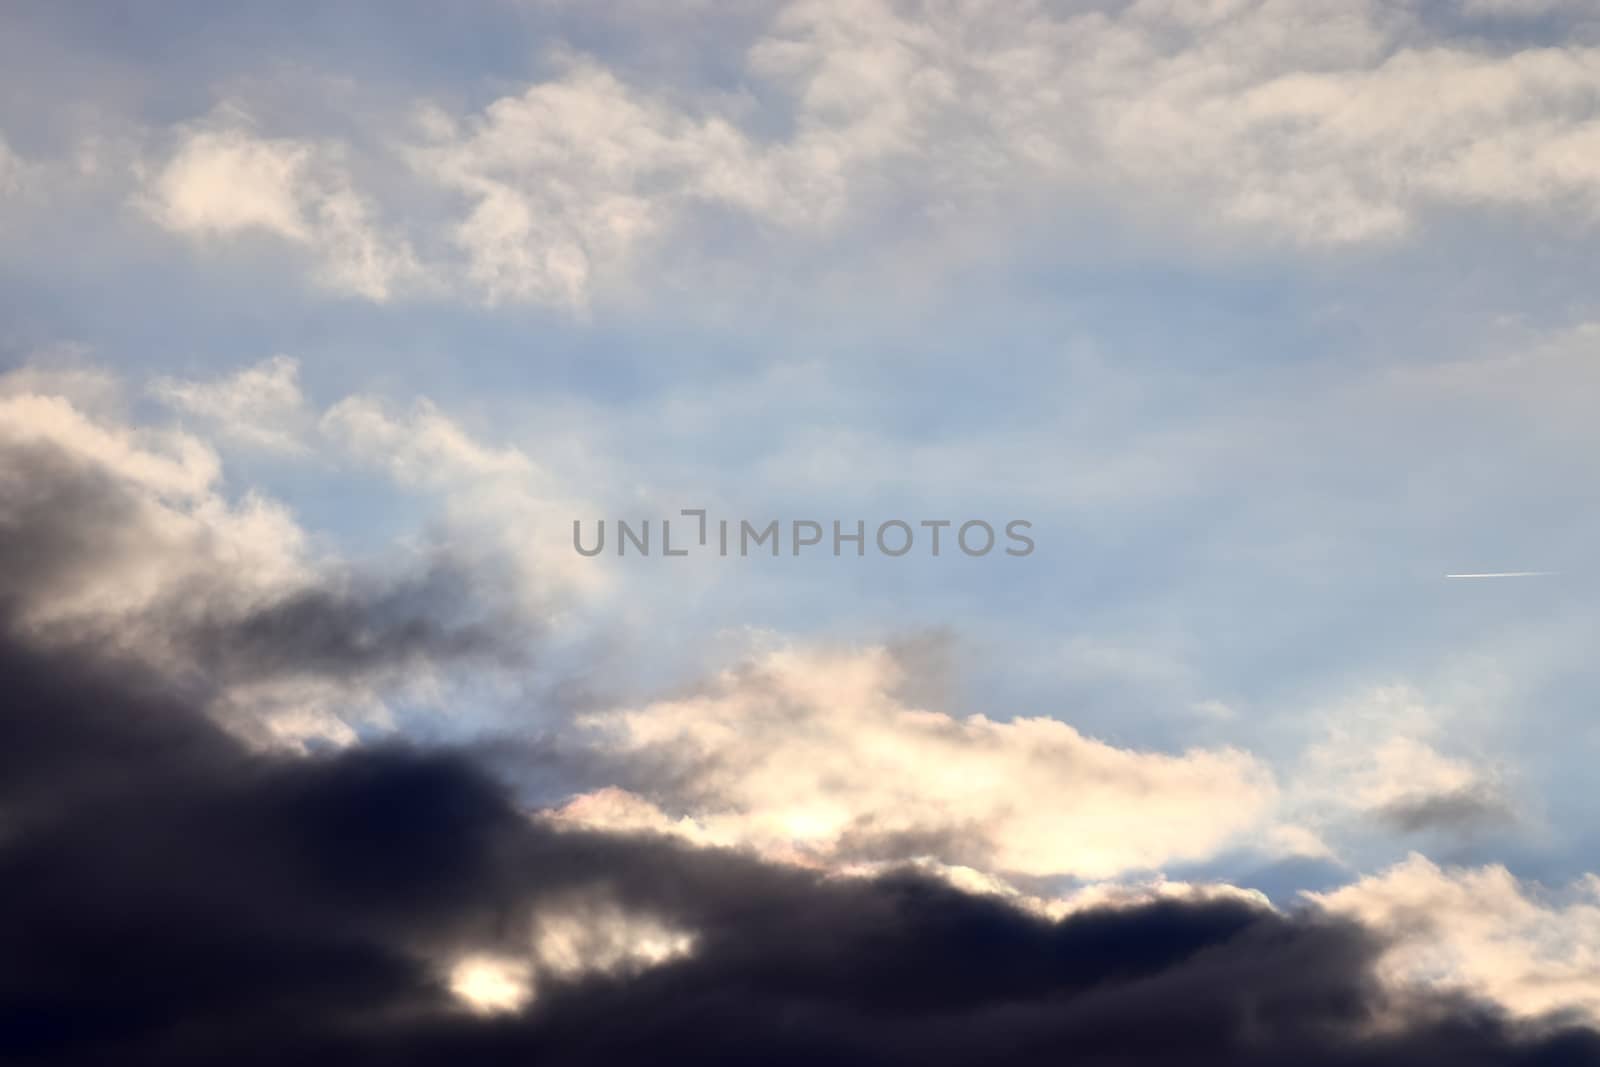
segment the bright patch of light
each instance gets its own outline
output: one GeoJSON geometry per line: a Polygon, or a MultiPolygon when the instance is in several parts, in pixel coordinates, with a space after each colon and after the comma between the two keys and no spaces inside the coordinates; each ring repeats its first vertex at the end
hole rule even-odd
{"type": "Polygon", "coordinates": [[[631,915],[610,906],[590,907],[546,914],[537,919],[533,951],[541,968],[567,977],[597,971],[609,973],[634,972],[687,956],[694,947],[694,936],[646,917],[631,915]]]}
{"type": "Polygon", "coordinates": [[[450,973],[449,984],[452,991],[474,1011],[483,1014],[497,1014],[517,1011],[526,1005],[532,998],[532,974],[528,962],[480,955],[467,957],[456,964],[450,973]]]}

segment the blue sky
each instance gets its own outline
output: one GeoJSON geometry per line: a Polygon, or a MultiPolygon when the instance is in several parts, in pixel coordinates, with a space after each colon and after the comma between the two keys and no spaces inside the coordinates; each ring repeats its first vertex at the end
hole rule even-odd
{"type": "MultiPolygon", "coordinates": [[[[1421,878],[1410,854],[1464,873],[1502,863],[1525,886],[1564,887],[1598,868],[1591,822],[1598,501],[1592,490],[1600,313],[1592,285],[1600,204],[1600,27],[1584,4],[1545,0],[942,4],[590,5],[507,1],[440,10],[430,5],[168,5],[130,16],[114,5],[12,4],[0,54],[0,355],[15,395],[57,396],[130,440],[176,431],[216,452],[215,508],[268,499],[305,538],[307,567],[383,568],[434,548],[466,561],[540,650],[514,669],[363,681],[359,736],[563,735],[584,714],[678,735],[682,695],[745,685],[800,702],[896,699],[957,721],[1053,719],[1115,749],[1190,760],[1244,753],[1275,796],[1193,848],[1054,867],[997,829],[992,872],[1034,890],[1156,875],[1264,888],[1278,901],[1372,878],[1421,878]],[[669,517],[690,506],[735,519],[1029,519],[1038,547],[1028,558],[581,560],[569,549],[572,519],[669,517]],[[1451,571],[1558,571],[1528,579],[1446,581],[1451,571]],[[851,681],[821,697],[793,679],[832,672],[851,681]]],[[[767,794],[744,781],[685,797],[628,786],[671,818],[759,817],[767,794]]],[[[766,829],[705,830],[771,852],[766,829]]]]}

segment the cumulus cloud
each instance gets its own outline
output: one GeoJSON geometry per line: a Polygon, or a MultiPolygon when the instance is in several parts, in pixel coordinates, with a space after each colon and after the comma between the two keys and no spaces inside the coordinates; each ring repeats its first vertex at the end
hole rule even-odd
{"type": "Polygon", "coordinates": [[[783,649],[681,697],[585,717],[599,747],[641,765],[671,768],[635,792],[610,790],[577,798],[564,809],[563,817],[583,824],[673,832],[702,842],[749,845],[770,856],[825,863],[881,855],[923,856],[1010,874],[1104,877],[1210,855],[1267,820],[1277,792],[1270,772],[1246,754],[1232,749],[1197,749],[1176,755],[1126,750],[1089,738],[1058,719],[958,717],[907,705],[896,696],[902,669],[886,648],[853,654],[783,649]]]}
{"type": "Polygon", "coordinates": [[[292,141],[272,141],[255,138],[241,130],[197,131],[184,140],[155,180],[159,219],[174,230],[204,234],[224,234],[256,228],[295,241],[309,241],[312,230],[304,217],[296,184],[310,157],[310,146],[292,141]]]}
{"type": "Polygon", "coordinates": [[[409,244],[382,232],[372,219],[372,204],[355,187],[334,146],[303,139],[262,137],[255,132],[244,113],[226,106],[208,120],[180,131],[175,151],[152,174],[142,197],[153,218],[167,229],[203,241],[260,233],[302,248],[316,260],[316,279],[331,289],[377,301],[387,300],[417,269],[409,244]]]}
{"type": "Polygon", "coordinates": [[[1358,919],[1387,938],[1381,969],[1392,982],[1465,990],[1490,998],[1520,1014],[1536,1016],[1559,1011],[1577,1011],[1592,1021],[1600,1021],[1600,880],[1591,874],[1561,894],[1552,894],[1521,882],[1504,867],[1444,868],[1415,853],[1407,861],[1327,894],[1311,894],[1311,898],[1330,911],[1358,919]]]}
{"type": "Polygon", "coordinates": [[[631,90],[610,73],[588,62],[579,62],[560,80],[534,85],[520,96],[502,98],[460,129],[448,122],[436,130],[440,139],[418,151],[419,165],[438,181],[469,196],[473,208],[455,230],[455,239],[468,254],[469,276],[490,300],[533,299],[582,308],[595,281],[617,270],[640,241],[665,227],[688,202],[734,203],[764,211],[782,203],[757,148],[724,117],[689,115],[631,90]]]}

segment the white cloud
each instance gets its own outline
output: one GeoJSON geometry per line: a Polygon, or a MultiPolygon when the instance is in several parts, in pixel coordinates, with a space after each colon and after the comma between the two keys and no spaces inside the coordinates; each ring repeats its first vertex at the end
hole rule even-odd
{"type": "Polygon", "coordinates": [[[704,843],[749,845],[772,857],[827,864],[898,854],[924,856],[1004,874],[1104,877],[1209,856],[1265,822],[1277,793],[1270,774],[1247,754],[1229,749],[1193,750],[1177,755],[1129,751],[1086,737],[1061,720],[959,718],[906,705],[893,695],[901,680],[899,664],[885,649],[846,654],[782,649],[739,671],[726,672],[692,695],[585,718],[603,750],[649,764],[664,761],[670,784],[637,795],[613,789],[576,798],[560,816],[587,825],[672,832],[704,843]]]}
{"type": "Polygon", "coordinates": [[[198,130],[188,134],[156,179],[154,188],[160,221],[173,230],[202,235],[224,235],[243,230],[258,229],[301,243],[311,240],[311,228],[302,210],[300,185],[312,153],[311,145],[298,141],[260,139],[241,129],[198,130]]]}
{"type": "Polygon", "coordinates": [[[161,378],[151,384],[151,393],[178,410],[204,419],[219,434],[259,448],[290,453],[305,453],[309,448],[305,437],[313,427],[298,381],[298,362],[280,354],[219,381],[204,382],[161,378]]]}
{"type": "Polygon", "coordinates": [[[15,445],[40,443],[60,446],[106,468],[109,472],[165,499],[202,499],[219,474],[220,463],[213,449],[197,438],[183,433],[104,427],[79,412],[66,397],[17,388],[0,390],[0,434],[6,442],[15,445]]]}
{"type": "Polygon", "coordinates": [[[315,259],[317,280],[331,289],[377,301],[387,300],[399,285],[412,278],[418,268],[408,243],[385,235],[372,223],[370,201],[355,189],[333,146],[291,138],[258,137],[238,109],[224,107],[207,122],[182,130],[176,149],[149,182],[143,199],[152,216],[167,229],[201,240],[228,238],[251,233],[269,235],[302,248],[315,259]]]}
{"type": "Polygon", "coordinates": [[[735,204],[764,213],[776,209],[779,195],[755,146],[724,117],[692,115],[630,89],[608,72],[590,63],[574,63],[563,77],[498,100],[459,131],[450,122],[434,128],[440,139],[417,152],[419,165],[441,183],[468,194],[474,206],[454,235],[468,256],[470,278],[490,300],[531,299],[582,308],[594,280],[618,269],[641,241],[657,233],[686,204],[697,200],[735,204]]]}
{"type": "MultiPolygon", "coordinates": [[[[738,91],[679,83],[594,57],[557,56],[557,72],[466,114],[423,103],[413,129],[370,151],[314,135],[264,137],[234,104],[177,130],[174,148],[149,175],[142,202],[163,226],[202,241],[266,234],[310,256],[320,283],[379,302],[401,294],[467,292],[490,303],[533,302],[585,313],[599,293],[629,292],[642,276],[668,291],[702,277],[737,278],[748,256],[805,265],[812,256],[891,258],[911,276],[977,254],[1010,224],[1046,224],[1109,211],[1141,229],[1185,240],[1326,249],[1404,238],[1436,209],[1520,211],[1592,225],[1600,214],[1600,48],[1499,45],[1437,36],[1420,0],[1263,0],[1257,3],[1137,2],[1109,10],[1068,10],[1037,0],[995,9],[958,0],[798,0],[778,7],[737,58],[738,91]],[[408,239],[379,224],[374,195],[352,177],[401,163],[410,173],[381,184],[386,195],[414,194],[384,215],[406,221],[408,239]]],[[[1544,0],[1480,0],[1480,13],[1530,12],[1544,0]]],[[[0,185],[14,168],[0,150],[0,185]]],[[[637,20],[681,17],[640,11],[637,20]]]]}
{"type": "Polygon", "coordinates": [[[543,901],[535,905],[528,945],[524,951],[475,952],[457,959],[448,970],[448,985],[469,1009],[480,1014],[502,1014],[521,1010],[534,1000],[541,979],[570,980],[596,974],[617,975],[634,974],[692,954],[696,937],[646,915],[626,911],[612,902],[587,896],[543,901]]]}
{"type": "Polygon", "coordinates": [[[487,1015],[517,1012],[531,1001],[533,993],[531,965],[524,959],[498,957],[486,954],[473,954],[458,961],[450,970],[448,981],[451,991],[476,1013],[487,1015]]]}
{"type": "Polygon", "coordinates": [[[470,281],[492,301],[526,299],[582,308],[597,286],[621,282],[631,261],[705,205],[744,215],[804,239],[825,236],[837,221],[895,214],[945,223],[1062,203],[1117,203],[1143,224],[1322,247],[1391,239],[1410,231],[1430,205],[1527,207],[1600,219],[1600,51],[1579,47],[1495,51],[1428,37],[1414,7],[1339,0],[1223,4],[1192,2],[1134,3],[1116,13],[1062,14],[1039,2],[1012,8],[999,20],[987,5],[800,0],[783,7],[743,59],[763,100],[640,88],[592,60],[572,61],[563,74],[501,99],[462,123],[431,111],[430,141],[414,153],[425,175],[469,196],[473,207],[454,235],[468,256],[470,281]]]}
{"type": "Polygon", "coordinates": [[[1417,208],[1432,202],[1528,204],[1573,200],[1587,218],[1600,213],[1600,166],[1595,165],[1597,63],[1585,49],[1526,50],[1501,56],[1442,43],[1411,47],[1417,26],[1391,6],[1368,3],[1133,4],[1117,17],[1091,14],[1059,18],[1038,6],[998,28],[984,10],[937,2],[900,15],[884,3],[860,18],[860,5],[812,0],[792,6],[780,22],[788,35],[757,47],[756,57],[778,48],[798,77],[802,115],[825,122],[828,115],[875,116],[883,126],[874,143],[896,147],[915,143],[921,167],[952,167],[960,185],[986,176],[982,161],[1003,162],[1022,182],[1134,193],[1145,210],[1192,213],[1195,202],[1208,203],[1223,220],[1314,245],[1391,237],[1412,225],[1417,208]],[[846,66],[845,49],[861,60],[846,66]]]}
{"type": "Polygon", "coordinates": [[[1551,895],[1520,882],[1503,867],[1443,868],[1415,853],[1401,864],[1332,892],[1307,895],[1330,912],[1351,915],[1392,940],[1380,966],[1384,975],[1393,982],[1465,991],[1491,999],[1520,1015],[1534,1016],[1553,1011],[1577,1010],[1600,1022],[1600,880],[1591,874],[1563,893],[1551,895]]]}

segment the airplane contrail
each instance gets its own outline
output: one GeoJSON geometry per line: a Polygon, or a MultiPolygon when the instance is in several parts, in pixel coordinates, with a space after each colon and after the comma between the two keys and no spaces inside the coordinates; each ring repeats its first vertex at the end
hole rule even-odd
{"type": "Polygon", "coordinates": [[[1444,576],[1448,579],[1480,579],[1552,576],[1560,573],[1551,571],[1517,571],[1514,572],[1460,573],[1452,573],[1444,576]]]}

